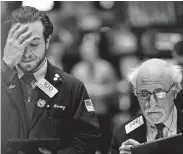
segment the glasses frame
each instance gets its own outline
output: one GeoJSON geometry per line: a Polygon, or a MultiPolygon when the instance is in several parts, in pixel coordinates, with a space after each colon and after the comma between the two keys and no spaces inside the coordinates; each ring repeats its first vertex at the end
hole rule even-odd
{"type": "MultiPolygon", "coordinates": [[[[155,90],[156,92],[156,88],[153,92],[147,91],[149,93],[149,97],[145,99],[144,99],[140,97],[139,96],[140,93],[136,92],[138,98],[142,99],[143,100],[149,100],[151,97],[152,94],[156,100],[160,100],[160,98],[156,98],[155,92],[156,94],[155,90]]],[[[166,93],[166,96],[163,98],[162,99],[166,98],[167,96],[167,95],[174,85],[173,83],[172,86],[166,91],[162,90],[164,91],[161,91],[166,93]]]]}

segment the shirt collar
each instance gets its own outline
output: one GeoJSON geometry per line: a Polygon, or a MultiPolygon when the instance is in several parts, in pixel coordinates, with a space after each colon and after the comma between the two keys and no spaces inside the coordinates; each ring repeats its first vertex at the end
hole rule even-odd
{"type": "MultiPolygon", "coordinates": [[[[37,81],[38,81],[43,78],[45,77],[47,70],[47,62],[48,64],[46,57],[45,59],[41,65],[42,65],[37,71],[33,73],[34,76],[37,81]]],[[[16,67],[16,71],[17,69],[19,79],[24,75],[23,71],[17,66],[16,67]]]]}
{"type": "Polygon", "coordinates": [[[166,119],[168,120],[164,122],[164,125],[172,131],[174,130],[174,126],[176,125],[177,117],[177,110],[174,104],[174,107],[168,119],[166,119]]]}
{"type": "MultiPolygon", "coordinates": [[[[176,128],[177,114],[177,110],[174,104],[174,107],[169,117],[164,123],[165,126],[169,129],[171,130],[169,131],[174,131],[175,126],[176,128]]],[[[155,125],[151,123],[147,120],[146,121],[147,129],[149,130],[151,128],[155,128],[155,125]]]]}

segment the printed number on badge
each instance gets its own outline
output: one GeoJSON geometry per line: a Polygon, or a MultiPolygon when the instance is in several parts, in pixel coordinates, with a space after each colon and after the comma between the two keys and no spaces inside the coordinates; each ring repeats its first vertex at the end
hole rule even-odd
{"type": "Polygon", "coordinates": [[[58,91],[54,86],[45,79],[44,78],[42,79],[38,82],[36,84],[39,88],[51,98],[55,95],[58,91]]]}

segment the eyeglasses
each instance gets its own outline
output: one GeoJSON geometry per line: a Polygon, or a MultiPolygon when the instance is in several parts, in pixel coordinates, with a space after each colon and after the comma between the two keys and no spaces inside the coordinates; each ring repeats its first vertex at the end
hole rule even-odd
{"type": "Polygon", "coordinates": [[[137,95],[140,99],[145,100],[149,100],[150,99],[152,94],[154,94],[152,95],[156,98],[154,99],[165,99],[163,98],[167,97],[167,95],[171,89],[174,85],[174,84],[168,89],[170,90],[166,91],[161,89],[155,89],[152,93],[150,92],[146,90],[142,90],[142,91],[137,93],[137,95]]]}

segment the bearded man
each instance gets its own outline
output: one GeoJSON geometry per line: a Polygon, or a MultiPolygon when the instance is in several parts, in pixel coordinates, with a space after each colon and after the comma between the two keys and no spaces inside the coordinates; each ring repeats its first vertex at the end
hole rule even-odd
{"type": "Polygon", "coordinates": [[[129,121],[115,130],[112,142],[111,153],[114,154],[131,154],[131,147],[138,145],[141,143],[150,142],[160,138],[164,138],[183,132],[183,111],[177,109],[174,104],[174,100],[181,89],[182,71],[180,66],[172,64],[160,59],[151,59],[144,62],[139,66],[131,72],[130,72],[128,76],[128,80],[132,83],[135,95],[137,96],[140,107],[142,114],[135,118],[129,121]]]}

